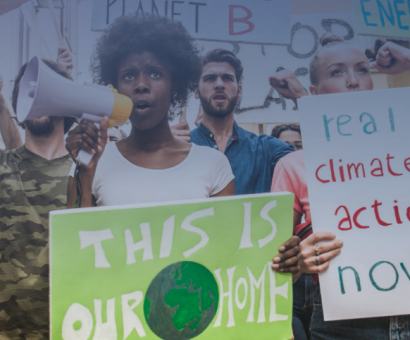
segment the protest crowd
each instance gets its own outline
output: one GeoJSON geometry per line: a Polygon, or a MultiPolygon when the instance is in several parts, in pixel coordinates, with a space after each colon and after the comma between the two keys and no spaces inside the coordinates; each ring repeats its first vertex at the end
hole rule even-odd
{"type": "MultiPolygon", "coordinates": [[[[244,69],[240,60],[233,52],[223,49],[200,52],[193,39],[181,24],[165,18],[148,17],[144,19],[129,15],[117,19],[98,40],[91,61],[91,69],[95,82],[102,85],[110,85],[132,100],[131,131],[128,136],[118,127],[109,128],[109,117],[102,119],[98,127],[87,119],[79,121],[72,117],[47,116],[19,122],[8,109],[1,94],[2,82],[0,77],[0,131],[6,147],[0,154],[0,339],[49,339],[49,212],[62,209],[111,206],[287,191],[294,194],[293,236],[278,249],[272,249],[271,270],[293,275],[293,304],[292,331],[296,340],[368,339],[373,340],[384,339],[401,340],[410,339],[410,316],[396,316],[324,322],[318,274],[325,272],[339,254],[343,252],[343,242],[330,232],[314,232],[312,228],[302,140],[303,132],[298,124],[280,124],[274,128],[271,135],[257,135],[240,127],[235,120],[234,111],[243,93],[242,80],[244,69]],[[190,93],[201,102],[201,114],[193,131],[185,121],[170,127],[169,115],[185,104],[190,93]],[[79,165],[75,161],[81,149],[93,155],[89,165],[79,165]],[[23,145],[18,126],[23,128],[25,136],[23,145]]],[[[320,39],[321,47],[311,58],[309,74],[311,84],[307,92],[293,72],[287,69],[266,76],[266,80],[280,95],[297,103],[302,96],[373,90],[370,66],[386,74],[397,74],[410,70],[410,50],[391,42],[381,47],[372,66],[364,52],[335,35],[327,34],[320,39]]],[[[70,80],[73,61],[67,48],[61,47],[56,61],[42,60],[51,70],[70,80]]],[[[20,83],[26,68],[26,63],[15,78],[12,100],[13,111],[17,112],[20,83]]]]}

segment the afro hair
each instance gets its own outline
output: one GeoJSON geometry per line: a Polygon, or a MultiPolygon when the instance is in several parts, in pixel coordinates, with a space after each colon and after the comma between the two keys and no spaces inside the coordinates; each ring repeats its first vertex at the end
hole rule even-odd
{"type": "Polygon", "coordinates": [[[198,48],[194,45],[194,40],[180,22],[173,22],[167,18],[145,14],[144,16],[130,15],[118,18],[112,24],[98,40],[93,54],[90,68],[95,82],[104,85],[111,84],[117,88],[117,74],[120,63],[131,54],[147,52],[152,53],[168,67],[171,73],[172,83],[176,93],[172,98],[169,114],[170,121],[181,112],[181,107],[187,104],[188,95],[195,90],[202,70],[198,48]]]}

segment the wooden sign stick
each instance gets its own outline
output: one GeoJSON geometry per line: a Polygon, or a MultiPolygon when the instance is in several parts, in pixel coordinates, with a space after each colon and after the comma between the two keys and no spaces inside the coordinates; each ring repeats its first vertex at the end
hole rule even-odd
{"type": "Polygon", "coordinates": [[[60,46],[65,46],[65,44],[59,28],[56,16],[54,9],[54,6],[52,0],[47,0],[50,11],[52,18],[57,34],[60,46]]]}

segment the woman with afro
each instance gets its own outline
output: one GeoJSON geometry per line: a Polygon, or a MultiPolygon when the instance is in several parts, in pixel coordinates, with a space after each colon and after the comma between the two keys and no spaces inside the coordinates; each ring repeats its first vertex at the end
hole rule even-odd
{"type": "MultiPolygon", "coordinates": [[[[221,153],[209,148],[187,143],[173,136],[168,121],[169,116],[175,115],[186,102],[188,96],[196,87],[201,70],[200,58],[192,38],[181,24],[165,18],[155,17],[138,18],[137,16],[126,16],[116,20],[98,41],[92,59],[91,69],[96,83],[107,85],[112,84],[120,93],[130,97],[134,105],[130,118],[132,129],[130,135],[116,143],[106,145],[108,118],[102,119],[99,130],[92,122],[84,120],[70,133],[66,141],[66,146],[74,160],[81,148],[94,155],[89,165],[80,167],[77,179],[81,185],[81,207],[102,206],[170,201],[202,198],[216,196],[234,195],[233,175],[227,158],[221,153]]],[[[71,176],[68,188],[68,206],[73,208],[78,193],[75,179],[71,176]]]]}

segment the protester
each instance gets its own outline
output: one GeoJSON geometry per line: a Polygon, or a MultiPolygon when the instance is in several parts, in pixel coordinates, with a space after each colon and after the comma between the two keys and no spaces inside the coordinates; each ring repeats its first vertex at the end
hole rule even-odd
{"type": "MultiPolygon", "coordinates": [[[[242,92],[241,81],[243,70],[241,62],[232,52],[222,49],[209,51],[202,60],[202,73],[194,96],[201,101],[203,119],[199,126],[191,132],[191,141],[196,144],[210,147],[225,154],[229,161],[235,176],[235,186],[236,194],[251,194],[269,192],[274,167],[279,159],[293,150],[292,146],[273,137],[265,135],[257,136],[239,127],[234,120],[234,110],[242,92]]],[[[282,272],[288,272],[297,273],[299,269],[295,257],[299,251],[298,246],[299,241],[298,237],[293,237],[280,248],[280,254],[274,257],[274,263],[271,268],[282,272]]]]}
{"type": "MultiPolygon", "coordinates": [[[[344,242],[335,239],[335,235],[329,232],[319,232],[311,234],[311,222],[304,163],[303,151],[299,151],[282,159],[278,164],[272,183],[272,191],[289,191],[295,193],[294,215],[294,223],[295,231],[309,236],[301,242],[300,265],[302,273],[312,274],[323,272],[328,268],[331,259],[340,254],[344,242]],[[300,221],[304,213],[307,223],[301,225],[300,221]]],[[[321,38],[322,49],[317,52],[310,63],[310,75],[311,85],[309,89],[312,95],[358,91],[373,90],[373,83],[370,72],[370,65],[364,53],[352,45],[344,42],[342,38],[332,35],[326,35],[321,38]]],[[[324,322],[320,293],[317,287],[314,299],[314,306],[310,327],[312,340],[321,339],[393,339],[404,340],[410,336],[410,316],[404,316],[373,318],[324,322]]],[[[389,43],[380,48],[375,66],[380,70],[386,70],[392,73],[399,70],[404,71],[410,69],[410,51],[400,46],[389,43]]],[[[286,74],[280,72],[269,78],[270,84],[282,94],[286,94],[288,99],[296,100],[302,96],[303,88],[295,76],[289,76],[288,70],[286,74]]],[[[313,304],[310,288],[308,288],[304,297],[304,305],[309,307],[313,304]]],[[[300,299],[296,305],[302,305],[300,299]]]]}
{"type": "MultiPolygon", "coordinates": [[[[132,126],[130,136],[116,143],[111,143],[105,147],[107,132],[107,120],[102,120],[99,131],[91,122],[83,121],[69,134],[65,145],[75,159],[80,148],[95,154],[88,166],[81,166],[79,177],[82,189],[82,207],[154,202],[222,196],[234,194],[233,174],[226,157],[213,150],[184,142],[172,135],[168,120],[168,113],[171,109],[185,102],[190,91],[194,90],[200,71],[199,55],[192,39],[180,23],[174,23],[167,19],[151,17],[142,20],[135,16],[126,16],[117,20],[99,40],[95,50],[92,69],[96,80],[103,84],[113,84],[121,94],[127,95],[132,99],[134,106],[130,119],[132,126]]],[[[68,194],[68,207],[73,207],[77,196],[75,179],[71,177],[68,194]]]]}
{"type": "MultiPolygon", "coordinates": [[[[308,195],[303,154],[302,150],[290,154],[282,158],[278,163],[276,167],[272,182],[272,192],[280,192],[287,191],[295,194],[293,223],[294,229],[294,234],[299,237],[302,241],[312,233],[310,209],[308,195]],[[305,223],[300,223],[303,215],[305,219],[305,223]]],[[[293,327],[295,340],[304,340],[310,338],[310,331],[309,331],[313,309],[313,294],[316,288],[312,280],[311,275],[302,274],[293,286],[293,327]]]]}
{"type": "MultiPolygon", "coordinates": [[[[48,215],[50,210],[65,209],[68,174],[72,164],[71,158],[65,147],[64,135],[75,121],[71,118],[55,117],[40,117],[18,124],[25,129],[25,145],[9,151],[0,151],[0,199],[2,212],[0,218],[0,251],[1,255],[0,286],[0,339],[49,339],[49,294],[48,215]]],[[[28,64],[25,64],[20,70],[14,84],[12,100],[13,109],[16,110],[20,81],[28,64]]],[[[67,73],[59,69],[55,62],[43,60],[52,70],[65,77],[71,79],[67,73]]]]}
{"type": "Polygon", "coordinates": [[[19,131],[14,121],[10,112],[7,107],[4,97],[1,91],[3,86],[3,79],[0,74],[0,133],[4,142],[6,150],[17,148],[23,144],[19,131]]]}
{"type": "Polygon", "coordinates": [[[299,150],[303,149],[301,136],[300,125],[298,124],[280,124],[275,126],[272,130],[271,135],[272,136],[294,146],[295,150],[299,150]]]}
{"type": "Polygon", "coordinates": [[[200,99],[204,117],[198,127],[191,132],[191,142],[200,145],[205,145],[218,150],[225,154],[229,160],[235,175],[235,186],[237,194],[250,194],[268,192],[270,188],[273,171],[276,164],[279,159],[294,150],[292,146],[277,139],[263,134],[258,136],[239,127],[234,120],[234,111],[237,101],[241,97],[242,89],[240,82],[242,77],[243,69],[241,62],[232,52],[221,49],[217,49],[209,52],[203,59],[203,67],[198,88],[195,92],[196,98],[200,99]]]}
{"type": "MultiPolygon", "coordinates": [[[[91,122],[83,121],[70,133],[67,139],[66,146],[73,158],[77,157],[80,148],[95,154],[88,166],[81,166],[76,175],[77,180],[70,176],[68,191],[68,207],[74,207],[79,200],[82,207],[99,206],[168,201],[234,195],[235,191],[232,171],[225,155],[209,148],[187,143],[173,136],[168,123],[168,114],[170,106],[184,103],[189,92],[195,88],[201,71],[197,49],[193,44],[193,40],[179,22],[172,22],[165,18],[148,17],[140,20],[135,16],[126,16],[116,20],[99,40],[94,55],[93,71],[98,82],[105,84],[112,83],[119,91],[132,99],[134,106],[130,119],[132,128],[130,136],[118,142],[105,146],[108,120],[104,118],[101,122],[99,131],[91,122]],[[83,189],[77,194],[77,183],[83,189]]],[[[284,262],[285,266],[290,262],[297,263],[298,248],[292,243],[288,242],[279,249],[284,253],[278,256],[277,262],[284,262]]]]}

